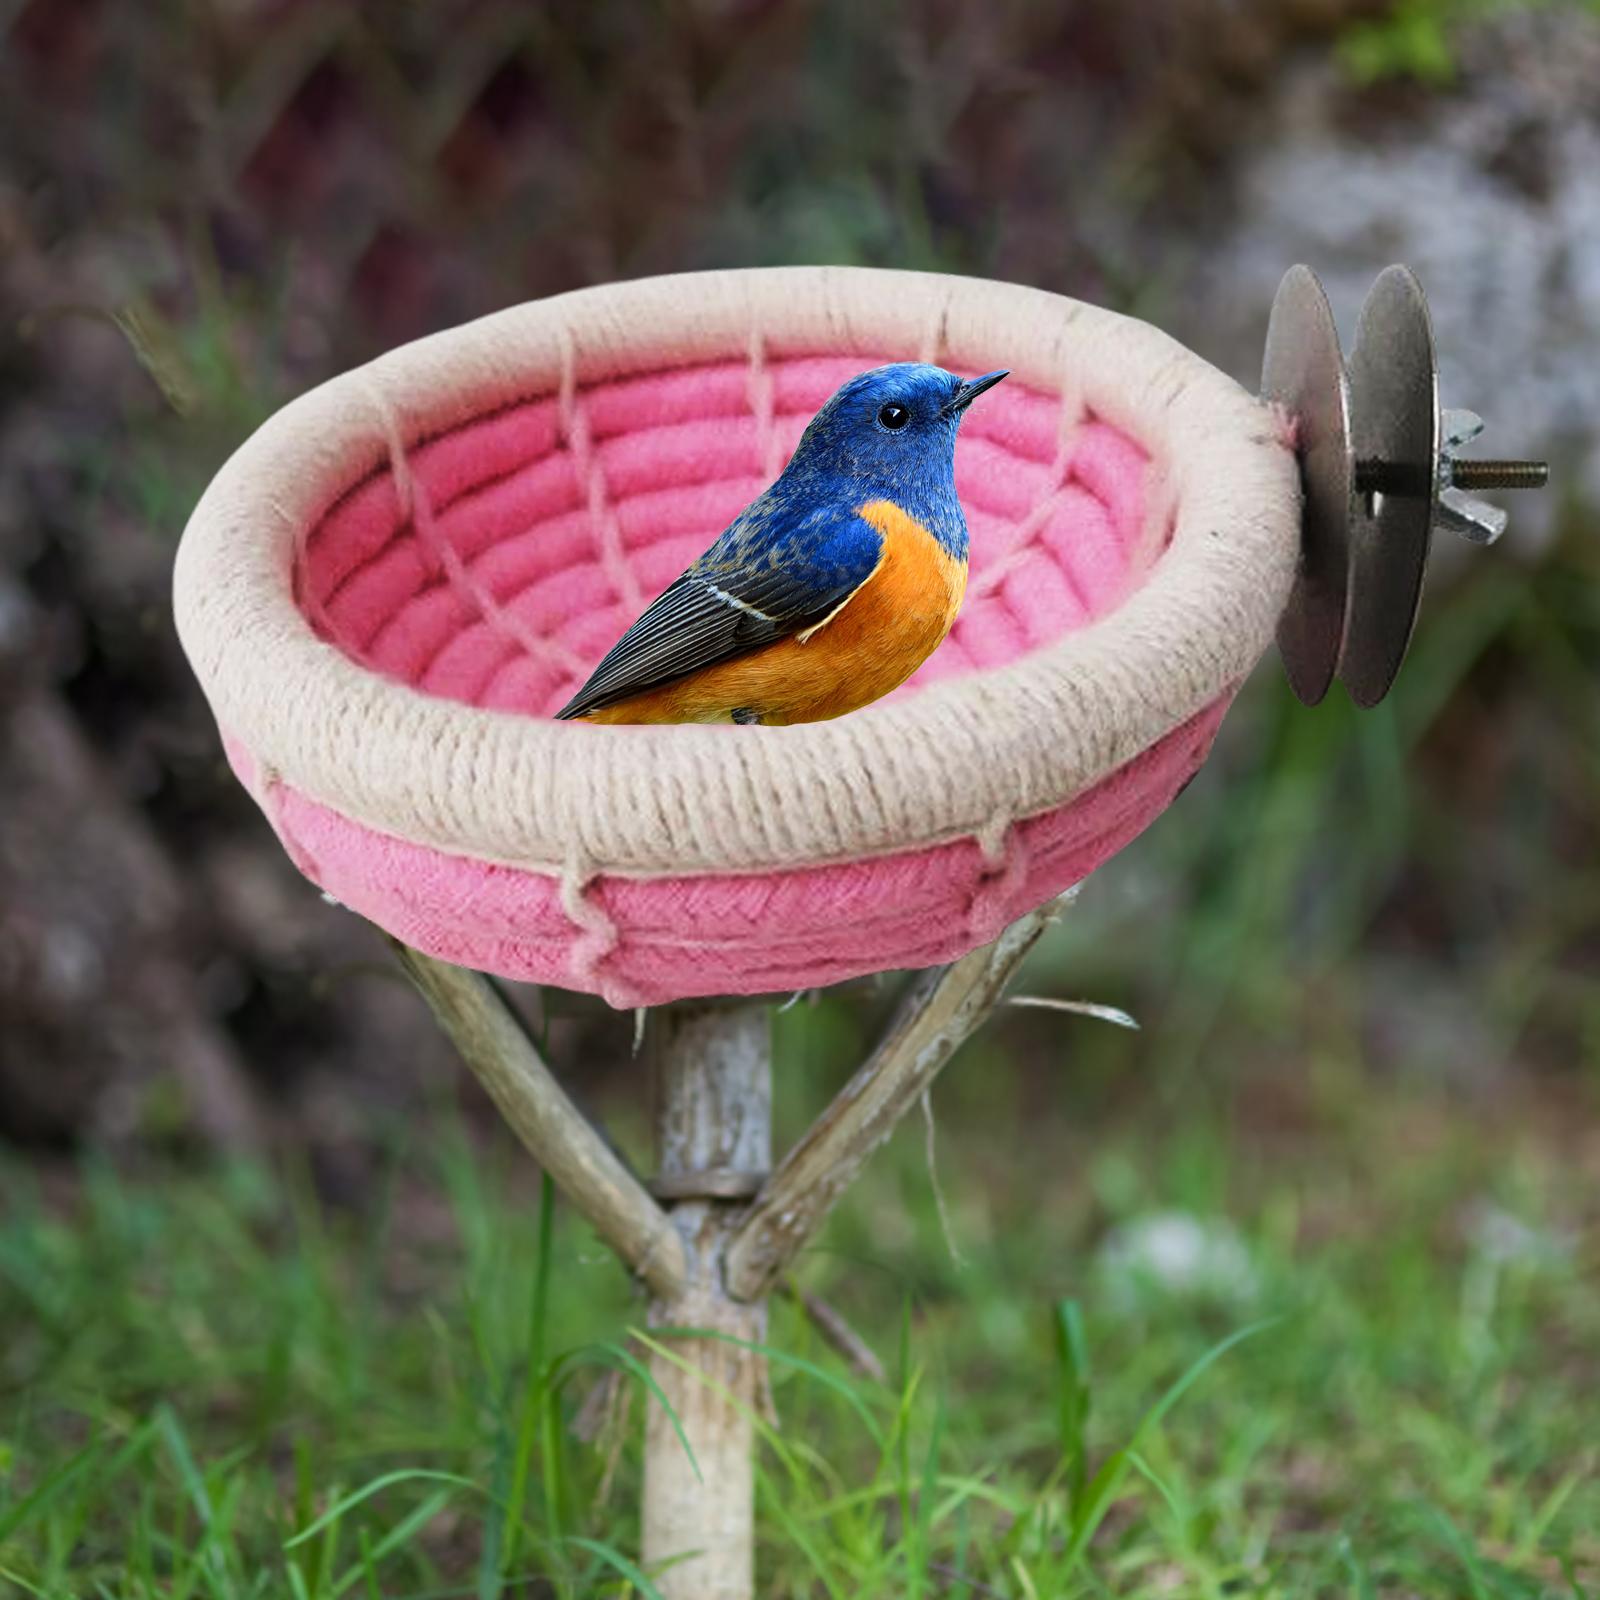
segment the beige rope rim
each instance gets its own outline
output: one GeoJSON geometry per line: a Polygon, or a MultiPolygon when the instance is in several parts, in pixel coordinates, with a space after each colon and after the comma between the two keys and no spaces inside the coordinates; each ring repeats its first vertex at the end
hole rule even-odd
{"type": "Polygon", "coordinates": [[[174,573],[178,631],[221,727],[248,747],[261,769],[362,824],[425,846],[534,870],[654,874],[779,868],[855,858],[981,834],[1060,805],[1133,757],[1242,679],[1268,645],[1291,584],[1298,550],[1299,476],[1267,408],[1210,365],[1150,325],[1056,295],[999,282],[895,271],[823,266],[683,274],[590,289],[510,309],[399,349],[288,404],[237,451],[204,494],[185,531],[174,573]],[[581,383],[714,358],[744,358],[755,347],[771,358],[804,353],[905,351],[960,370],[1007,366],[1027,385],[1070,393],[1150,450],[1162,508],[1176,511],[1171,548],[1117,611],[1012,664],[934,683],[916,695],[829,722],[785,728],[596,727],[534,719],[433,698],[366,670],[314,634],[289,592],[294,542],[344,491],[389,461],[388,426],[410,447],[499,406],[559,392],[564,362],[581,383]]]}

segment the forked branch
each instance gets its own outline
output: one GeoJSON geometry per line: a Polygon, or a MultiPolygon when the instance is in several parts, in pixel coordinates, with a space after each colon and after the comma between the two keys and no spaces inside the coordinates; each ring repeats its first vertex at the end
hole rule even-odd
{"type": "Polygon", "coordinates": [[[665,1213],[566,1095],[507,1006],[482,974],[442,962],[391,939],[402,966],[511,1127],[570,1202],[656,1295],[668,1299],[680,1293],[688,1280],[685,1244],[665,1213]]]}
{"type": "Polygon", "coordinates": [[[770,1292],[773,1282],[811,1238],[867,1159],[915,1104],[962,1042],[979,1026],[999,1000],[1007,983],[1070,893],[1014,921],[995,942],[914,979],[878,1047],[775,1170],[727,1246],[726,1284],[733,1297],[752,1301],[770,1292]]]}

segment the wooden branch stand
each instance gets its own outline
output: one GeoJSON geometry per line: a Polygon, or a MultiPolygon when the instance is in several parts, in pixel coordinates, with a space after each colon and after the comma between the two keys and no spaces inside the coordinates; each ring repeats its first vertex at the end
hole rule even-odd
{"type": "Polygon", "coordinates": [[[402,965],[512,1128],[568,1199],[648,1288],[651,1326],[726,1337],[666,1333],[651,1370],[693,1451],[692,1461],[660,1403],[651,1398],[646,1417],[642,1558],[664,1600],[752,1600],[755,1590],[753,1516],[755,1423],[766,1393],[765,1363],[745,1346],[764,1342],[768,1293],[872,1153],[927,1090],[940,1069],[998,1003],[1007,982],[1062,904],[1057,900],[1017,920],[994,942],[950,964],[914,976],[881,1042],[804,1136],[771,1172],[770,1018],[762,1001],[687,1002],[662,1010],[656,1125],[658,1176],[649,1188],[639,1182],[568,1098],[488,979],[395,944],[402,965]]]}

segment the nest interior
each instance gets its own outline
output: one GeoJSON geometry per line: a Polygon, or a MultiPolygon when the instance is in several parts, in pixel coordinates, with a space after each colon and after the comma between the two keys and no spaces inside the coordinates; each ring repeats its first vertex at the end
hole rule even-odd
{"type": "MultiPolygon", "coordinates": [[[[843,380],[869,366],[904,356],[887,350],[878,356],[799,356],[762,365],[726,360],[608,381],[505,407],[422,442],[348,491],[307,532],[296,553],[296,602],[319,634],[361,665],[432,696],[542,718],[563,704],[622,630],[782,468],[809,419],[843,380]]],[[[1115,609],[1160,549],[1144,530],[1146,454],[1127,434],[1013,378],[972,407],[957,438],[956,479],[972,537],[969,594],[950,637],[900,692],[908,695],[934,679],[1012,661],[1115,609]]]]}

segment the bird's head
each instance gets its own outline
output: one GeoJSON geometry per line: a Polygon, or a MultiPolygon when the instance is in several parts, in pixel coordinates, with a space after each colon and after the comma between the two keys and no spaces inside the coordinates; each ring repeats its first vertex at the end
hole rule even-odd
{"type": "Polygon", "coordinates": [[[1007,375],[1002,369],[968,381],[940,367],[922,363],[896,363],[868,370],[848,380],[823,406],[804,433],[791,464],[805,471],[833,472],[888,488],[950,478],[956,432],[968,404],[1007,375]]]}

